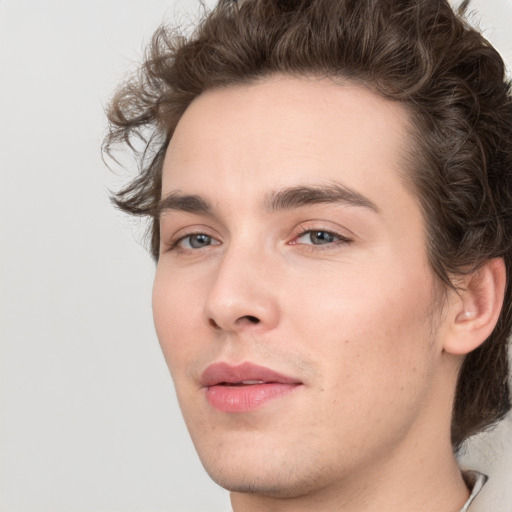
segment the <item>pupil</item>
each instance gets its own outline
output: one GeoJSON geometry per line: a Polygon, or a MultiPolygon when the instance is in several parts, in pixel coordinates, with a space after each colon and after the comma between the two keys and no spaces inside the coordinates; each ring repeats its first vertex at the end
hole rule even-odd
{"type": "Polygon", "coordinates": [[[327,232],[321,231],[317,231],[319,232],[313,232],[311,235],[312,242],[316,244],[321,244],[332,243],[334,240],[334,235],[331,234],[327,232]]]}
{"type": "Polygon", "coordinates": [[[190,238],[190,244],[192,248],[200,248],[209,244],[210,242],[210,237],[207,235],[195,235],[190,238]]]}

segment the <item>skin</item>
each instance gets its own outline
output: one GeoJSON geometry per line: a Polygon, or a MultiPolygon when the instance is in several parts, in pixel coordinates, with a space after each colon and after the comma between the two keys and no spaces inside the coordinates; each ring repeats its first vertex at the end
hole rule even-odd
{"type": "Polygon", "coordinates": [[[163,198],[175,193],[198,195],[211,205],[210,213],[164,210],[161,219],[161,251],[154,284],[153,305],[157,334],[174,381],[178,399],[193,442],[209,475],[231,492],[234,511],[338,510],[343,511],[458,511],[469,496],[452,453],[449,432],[454,389],[461,356],[448,353],[444,347],[456,344],[453,324],[461,310],[461,301],[448,294],[446,301],[429,266],[425,249],[424,222],[417,201],[404,181],[403,157],[410,129],[407,112],[398,104],[389,102],[358,86],[320,79],[277,76],[249,85],[205,92],[185,112],[170,143],[163,170],[163,198]],[[221,361],[234,365],[249,361],[301,380],[300,388],[249,413],[227,414],[212,408],[198,380],[209,364],[221,361]],[[335,202],[268,210],[268,195],[290,187],[326,187],[336,183],[348,187],[371,201],[375,208],[335,202]],[[315,238],[311,230],[323,232],[323,239],[315,238]]]}

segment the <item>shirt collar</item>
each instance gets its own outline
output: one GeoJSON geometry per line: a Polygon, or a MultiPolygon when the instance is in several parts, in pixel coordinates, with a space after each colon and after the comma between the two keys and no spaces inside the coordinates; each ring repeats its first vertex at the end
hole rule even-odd
{"type": "Polygon", "coordinates": [[[487,475],[481,473],[476,471],[468,470],[462,472],[463,477],[466,484],[471,491],[470,495],[467,501],[463,507],[459,512],[468,512],[469,507],[488,479],[487,475]]]}

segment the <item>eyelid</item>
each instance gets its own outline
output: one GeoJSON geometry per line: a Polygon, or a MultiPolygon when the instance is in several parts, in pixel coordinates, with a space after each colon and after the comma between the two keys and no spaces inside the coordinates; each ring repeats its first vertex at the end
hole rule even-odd
{"type": "Polygon", "coordinates": [[[301,245],[308,248],[313,248],[316,250],[334,248],[340,245],[344,245],[352,243],[355,237],[346,232],[349,230],[324,225],[325,223],[318,221],[308,221],[300,224],[295,230],[292,239],[289,243],[291,245],[301,245]],[[324,232],[335,236],[335,237],[339,239],[331,243],[323,244],[315,244],[297,243],[296,240],[306,234],[312,232],[324,232]]]}
{"type": "MultiPolygon", "coordinates": [[[[205,235],[219,243],[212,244],[215,246],[222,244],[220,237],[212,229],[202,225],[193,226],[182,228],[175,232],[170,238],[165,238],[161,236],[161,243],[162,247],[161,252],[168,252],[173,250],[190,251],[197,252],[202,249],[188,249],[179,247],[179,243],[190,236],[199,235],[205,235]]],[[[210,247],[208,245],[204,248],[210,247]]]]}
{"type": "Polygon", "coordinates": [[[190,250],[195,252],[201,249],[204,249],[211,246],[215,246],[220,245],[220,242],[215,238],[205,233],[191,233],[180,238],[176,241],[172,247],[181,249],[186,250],[190,250]],[[180,245],[188,240],[190,246],[191,245],[191,241],[194,237],[198,237],[203,236],[209,239],[209,244],[202,247],[183,247],[180,245]]]}
{"type": "Polygon", "coordinates": [[[324,220],[310,219],[311,220],[306,220],[299,223],[294,230],[294,236],[297,236],[306,232],[313,231],[326,231],[341,237],[342,238],[350,239],[356,237],[349,229],[344,226],[340,225],[336,223],[330,222],[324,220]]]}
{"type": "MultiPolygon", "coordinates": [[[[331,249],[341,245],[349,244],[354,241],[354,237],[346,228],[336,227],[329,225],[322,221],[309,220],[301,223],[293,230],[292,238],[287,243],[287,245],[300,245],[306,248],[314,250],[331,249]],[[339,240],[324,244],[315,244],[297,243],[296,239],[310,232],[325,232],[333,235],[339,240]]],[[[161,253],[172,251],[197,252],[212,246],[217,246],[222,244],[221,238],[217,232],[211,228],[205,225],[196,225],[178,229],[170,238],[161,235],[161,253]],[[180,242],[188,237],[201,234],[206,235],[216,242],[203,248],[198,248],[192,249],[179,247],[180,242]]]]}

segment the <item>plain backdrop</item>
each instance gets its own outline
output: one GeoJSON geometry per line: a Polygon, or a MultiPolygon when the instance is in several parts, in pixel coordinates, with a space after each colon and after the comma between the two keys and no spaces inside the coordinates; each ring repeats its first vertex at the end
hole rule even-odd
{"type": "MultiPolygon", "coordinates": [[[[181,418],[170,379],[153,330],[150,298],[154,265],[140,243],[142,226],[116,212],[109,203],[107,190],[126,182],[126,175],[108,172],[100,158],[100,144],[106,127],[103,109],[116,84],[139,63],[143,49],[153,30],[165,19],[191,20],[198,11],[196,0],[0,0],[0,224],[1,228],[0,477],[0,512],[192,512],[228,509],[228,494],[211,482],[200,465],[181,418]]],[[[512,508],[512,422],[509,417],[494,433],[472,440],[462,462],[492,475],[482,497],[492,504],[492,512],[509,512],[512,508]]],[[[512,0],[481,0],[471,5],[480,12],[482,27],[510,64],[512,57],[512,0]]]]}

